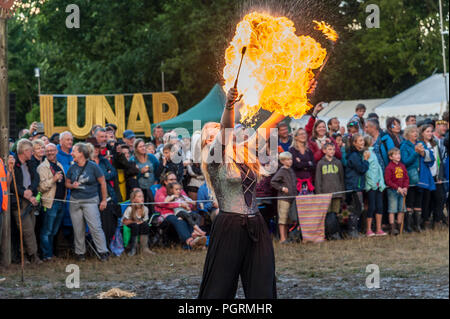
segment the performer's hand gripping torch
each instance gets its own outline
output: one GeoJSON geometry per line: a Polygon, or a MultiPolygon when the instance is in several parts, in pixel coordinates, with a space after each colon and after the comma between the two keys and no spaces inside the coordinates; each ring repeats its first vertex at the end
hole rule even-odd
{"type": "MultiPolygon", "coordinates": [[[[245,45],[242,49],[241,54],[241,59],[240,64],[238,70],[237,76],[234,84],[234,88],[237,89],[238,80],[243,59],[246,52],[247,47],[245,45]]],[[[238,99],[237,99],[229,105],[229,107],[233,106],[233,105],[241,100],[243,96],[243,94],[241,94],[238,99]]]]}

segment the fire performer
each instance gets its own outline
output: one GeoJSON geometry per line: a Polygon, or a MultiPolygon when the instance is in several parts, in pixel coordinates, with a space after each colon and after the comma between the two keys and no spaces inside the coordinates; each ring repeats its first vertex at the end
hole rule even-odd
{"type": "MultiPolygon", "coordinates": [[[[233,88],[228,91],[226,106],[222,114],[221,123],[206,123],[202,131],[202,168],[209,187],[213,192],[217,200],[220,212],[214,220],[204,267],[203,276],[199,295],[199,299],[234,299],[240,275],[246,298],[256,299],[261,298],[276,298],[275,263],[272,241],[268,230],[256,204],[256,188],[260,165],[258,161],[252,161],[250,156],[235,160],[243,143],[236,145],[235,139],[229,136],[230,128],[232,135],[235,121],[234,103],[238,95],[237,89],[233,88]],[[221,151],[220,157],[215,154],[216,150],[221,151]]],[[[259,128],[265,128],[267,133],[264,137],[269,138],[270,128],[274,128],[286,117],[275,112],[259,128]]],[[[256,147],[257,132],[248,139],[248,147],[256,147]]],[[[252,154],[252,149],[247,151],[252,154]]]]}
{"type": "Polygon", "coordinates": [[[317,78],[311,70],[321,67],[327,52],[312,37],[295,35],[294,23],[285,17],[276,18],[266,14],[254,12],[245,16],[236,28],[236,33],[225,54],[226,65],[224,69],[225,89],[228,89],[227,100],[220,123],[206,123],[202,131],[201,141],[202,153],[202,169],[208,186],[216,200],[220,211],[213,222],[199,295],[199,299],[230,299],[235,297],[240,275],[246,298],[257,299],[277,298],[273,244],[268,229],[256,203],[256,187],[260,174],[260,164],[257,156],[263,156],[262,147],[270,137],[270,129],[275,127],[287,116],[301,117],[311,106],[306,95],[314,93],[317,78]],[[240,107],[241,122],[252,118],[261,107],[273,114],[259,127],[258,131],[240,143],[236,143],[236,136],[239,131],[234,128],[235,118],[234,104],[242,99],[240,107]],[[241,95],[238,100],[237,82],[242,66],[243,78],[240,87],[241,95]],[[247,51],[247,56],[243,64],[243,58],[247,51]]]}

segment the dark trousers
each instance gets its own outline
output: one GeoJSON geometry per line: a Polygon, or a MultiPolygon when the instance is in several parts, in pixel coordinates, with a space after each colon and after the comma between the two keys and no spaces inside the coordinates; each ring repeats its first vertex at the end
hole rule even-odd
{"type": "Polygon", "coordinates": [[[433,223],[439,222],[443,220],[443,212],[445,196],[443,184],[436,184],[436,190],[431,191],[424,189],[423,192],[422,211],[422,215],[423,221],[428,221],[433,214],[433,223]]]}
{"type": "Polygon", "coordinates": [[[108,201],[106,209],[102,211],[100,211],[100,216],[102,227],[103,232],[104,232],[107,245],[108,249],[109,247],[111,242],[114,235],[115,234],[118,222],[118,218],[120,217],[119,213],[117,212],[118,206],[114,203],[112,201],[108,201]]]}
{"type": "Polygon", "coordinates": [[[176,217],[182,218],[184,220],[192,227],[196,226],[195,225],[199,226],[201,222],[201,216],[198,214],[194,212],[190,212],[186,211],[183,210],[176,213],[176,217]]]}
{"type": "Polygon", "coordinates": [[[368,198],[368,206],[367,217],[370,218],[374,218],[376,213],[377,214],[383,214],[383,193],[378,190],[370,190],[367,192],[368,198]]]}
{"type": "Polygon", "coordinates": [[[131,236],[148,235],[150,232],[150,228],[147,222],[144,222],[140,224],[134,223],[128,225],[131,231],[131,236]]]}
{"type": "Polygon", "coordinates": [[[213,222],[209,244],[204,267],[202,280],[198,299],[234,299],[237,290],[238,282],[240,275],[246,299],[272,299],[277,298],[276,287],[274,251],[271,238],[263,218],[260,214],[249,216],[221,211],[213,222]]]}

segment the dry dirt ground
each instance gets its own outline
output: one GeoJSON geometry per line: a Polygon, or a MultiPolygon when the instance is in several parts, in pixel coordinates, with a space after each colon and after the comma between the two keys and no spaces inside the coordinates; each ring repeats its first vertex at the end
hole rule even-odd
{"type": "MultiPolygon", "coordinates": [[[[397,237],[365,238],[317,244],[300,244],[280,245],[275,241],[277,285],[278,297],[284,299],[339,298],[449,298],[449,232],[447,228],[439,230],[429,230],[423,233],[405,234],[397,237]],[[366,272],[366,268],[370,263],[379,266],[380,288],[366,288],[366,277],[374,272],[366,272]]],[[[153,256],[116,257],[103,264],[94,258],[78,263],[73,259],[61,259],[39,266],[25,265],[25,284],[21,283],[21,267],[15,264],[6,269],[0,267],[0,277],[7,278],[0,282],[0,298],[98,298],[99,294],[113,288],[119,288],[136,294],[135,298],[154,299],[176,299],[197,298],[206,251],[186,251],[179,248],[155,250],[157,254],[153,256]],[[66,288],[66,277],[71,274],[65,271],[68,264],[78,264],[80,271],[80,288],[66,288]]],[[[237,298],[244,298],[243,289],[239,286],[237,298]]]]}

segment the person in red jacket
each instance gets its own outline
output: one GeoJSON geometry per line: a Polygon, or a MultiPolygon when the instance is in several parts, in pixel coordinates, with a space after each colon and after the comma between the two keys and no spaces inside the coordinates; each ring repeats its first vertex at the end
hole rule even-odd
{"type": "Polygon", "coordinates": [[[397,214],[397,227],[402,226],[405,209],[405,200],[409,185],[409,177],[405,165],[399,161],[401,161],[401,154],[399,148],[392,148],[388,153],[390,161],[385,170],[385,182],[388,187],[388,204],[389,222],[391,227],[390,231],[391,235],[399,234],[394,223],[394,215],[397,214]]]}
{"type": "Polygon", "coordinates": [[[342,159],[342,152],[334,138],[329,135],[327,131],[326,123],[322,120],[316,120],[317,115],[323,108],[323,102],[319,102],[315,107],[312,115],[309,120],[307,125],[305,126],[305,130],[307,131],[309,139],[308,140],[308,147],[313,153],[315,162],[317,163],[321,160],[324,155],[322,148],[325,144],[330,143],[335,144],[335,157],[340,160],[342,159]]]}

